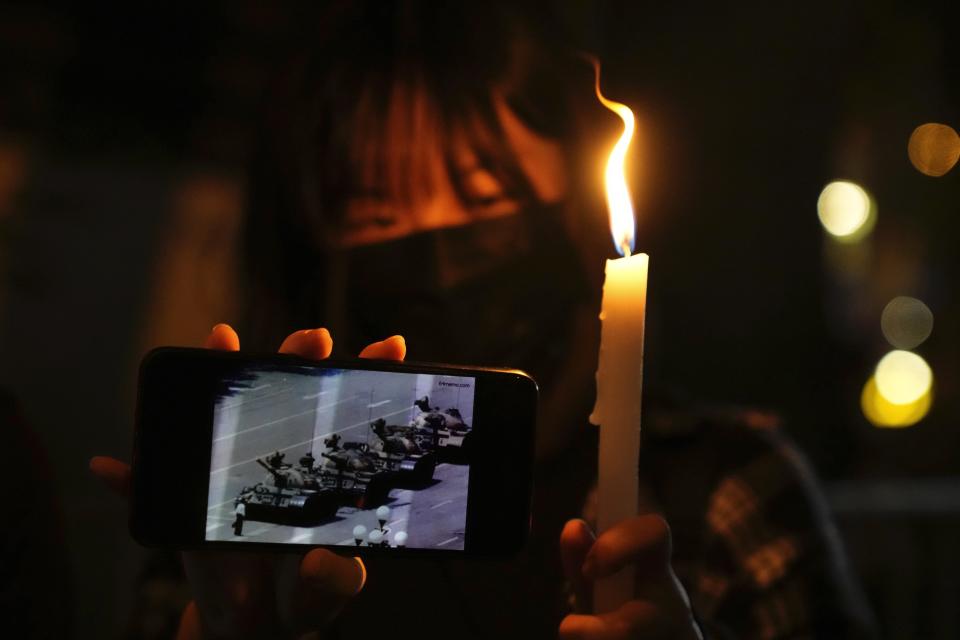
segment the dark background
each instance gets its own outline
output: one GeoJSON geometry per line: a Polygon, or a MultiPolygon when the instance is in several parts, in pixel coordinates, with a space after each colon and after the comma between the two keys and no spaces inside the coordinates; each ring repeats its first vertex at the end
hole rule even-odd
{"type": "MultiPolygon", "coordinates": [[[[778,412],[823,478],[856,567],[887,638],[952,638],[960,636],[960,480],[957,380],[960,373],[960,305],[953,293],[960,266],[956,256],[960,168],[936,179],[920,174],[907,160],[907,141],[914,128],[928,121],[960,126],[960,76],[956,10],[950,3],[916,2],[693,3],[581,2],[570,0],[542,4],[566,26],[574,42],[601,55],[606,94],[635,108],[644,137],[643,186],[637,186],[641,248],[651,255],[647,378],[685,388],[700,401],[758,407],[778,412]],[[917,349],[935,371],[935,397],[930,415],[910,429],[876,429],[860,413],[860,390],[888,346],[880,330],[880,311],[897,294],[922,298],[936,317],[932,336],[917,349]],[[840,247],[825,235],[816,216],[816,199],[827,181],[854,179],[871,191],[879,207],[876,229],[857,247],[840,247]]],[[[30,500],[58,503],[64,544],[50,551],[49,583],[38,586],[58,595],[45,605],[67,614],[68,633],[81,637],[123,635],[135,605],[132,587],[145,557],[126,534],[125,505],[93,482],[86,461],[96,453],[128,458],[136,362],[150,345],[200,343],[213,323],[234,318],[236,230],[243,208],[243,178],[260,112],[271,98],[269,83],[322,17],[326,3],[249,1],[226,3],[0,3],[0,385],[16,398],[41,462],[5,447],[3,458],[31,460],[26,473],[2,476],[30,500]]]]}

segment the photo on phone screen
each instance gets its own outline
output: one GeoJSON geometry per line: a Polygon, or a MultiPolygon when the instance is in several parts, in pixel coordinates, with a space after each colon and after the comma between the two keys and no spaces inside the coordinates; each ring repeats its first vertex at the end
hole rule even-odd
{"type": "Polygon", "coordinates": [[[279,365],[246,366],[222,381],[215,402],[205,530],[205,540],[214,541],[400,547],[463,551],[467,516],[470,438],[476,387],[475,377],[417,373],[317,368],[279,365]]]}

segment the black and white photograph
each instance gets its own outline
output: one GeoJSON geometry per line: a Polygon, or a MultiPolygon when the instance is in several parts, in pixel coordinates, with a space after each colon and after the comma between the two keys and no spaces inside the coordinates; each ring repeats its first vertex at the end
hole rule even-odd
{"type": "Polygon", "coordinates": [[[463,550],[469,473],[467,456],[473,419],[475,378],[431,374],[291,367],[278,370],[243,370],[225,382],[215,404],[205,539],[212,541],[409,547],[463,550]]]}

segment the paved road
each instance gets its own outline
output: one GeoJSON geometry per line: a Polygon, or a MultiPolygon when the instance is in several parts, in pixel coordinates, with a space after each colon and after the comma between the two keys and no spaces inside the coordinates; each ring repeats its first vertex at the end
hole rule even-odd
{"type": "MultiPolygon", "coordinates": [[[[390,499],[386,504],[392,510],[385,527],[389,530],[386,538],[392,542],[394,534],[399,531],[406,531],[408,535],[407,547],[463,549],[468,472],[468,466],[441,464],[436,468],[434,485],[421,490],[394,489],[390,493],[390,499]]],[[[340,508],[334,521],[314,527],[294,527],[247,520],[241,538],[235,537],[232,530],[233,514],[232,503],[213,510],[207,516],[207,538],[211,540],[224,540],[258,542],[290,542],[304,544],[331,544],[354,545],[353,528],[360,523],[369,530],[378,527],[376,509],[340,508]]]]}
{"type": "MultiPolygon", "coordinates": [[[[207,538],[213,540],[232,539],[233,501],[242,488],[263,480],[266,472],[254,461],[276,451],[286,454],[286,461],[294,463],[309,450],[319,459],[324,447],[321,440],[336,432],[346,441],[368,442],[370,422],[382,417],[390,424],[407,424],[419,411],[413,407],[413,400],[426,394],[442,406],[459,406],[465,415],[472,415],[473,391],[440,383],[457,379],[427,375],[394,375],[381,372],[347,371],[339,375],[318,377],[271,372],[260,375],[236,395],[223,400],[216,411],[208,504],[207,538]]],[[[467,467],[440,464],[435,474],[438,483],[421,491],[392,490],[389,506],[395,511],[386,527],[391,529],[388,539],[398,530],[408,531],[408,546],[440,546],[444,548],[462,548],[466,495],[467,467]]],[[[362,523],[369,529],[378,525],[372,511],[340,508],[335,522],[312,528],[298,528],[247,521],[243,540],[316,544],[352,543],[352,526],[362,523]]]]}

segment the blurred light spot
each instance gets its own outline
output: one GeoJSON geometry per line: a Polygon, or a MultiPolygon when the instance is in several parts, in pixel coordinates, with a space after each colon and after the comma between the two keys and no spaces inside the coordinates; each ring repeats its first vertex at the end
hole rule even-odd
{"type": "Polygon", "coordinates": [[[890,352],[881,359],[877,366],[875,374],[877,388],[880,395],[886,400],[894,404],[901,405],[915,402],[931,389],[933,376],[930,367],[922,357],[909,351],[896,350],[890,352]]]}
{"type": "Polygon", "coordinates": [[[912,349],[924,342],[931,335],[934,319],[931,310],[921,301],[915,298],[904,296],[899,296],[890,301],[883,310],[881,318],[881,326],[883,334],[891,345],[899,349],[912,349]]]}
{"type": "Polygon", "coordinates": [[[875,379],[872,375],[864,387],[861,397],[861,408],[866,418],[875,426],[883,428],[899,428],[912,426],[925,417],[929,411],[932,403],[932,387],[914,402],[903,404],[895,404],[890,402],[879,393],[875,379]]]}
{"type": "Polygon", "coordinates": [[[938,177],[948,172],[957,162],[960,157],[960,137],[954,129],[948,125],[936,123],[927,123],[916,128],[911,135],[908,144],[908,155],[911,162],[917,170],[929,176],[938,177]]]}
{"type": "Polygon", "coordinates": [[[828,184],[820,194],[817,204],[818,216],[826,231],[841,241],[852,242],[859,240],[872,230],[875,219],[875,209],[871,196],[860,186],[850,181],[836,181],[828,184]]]}

